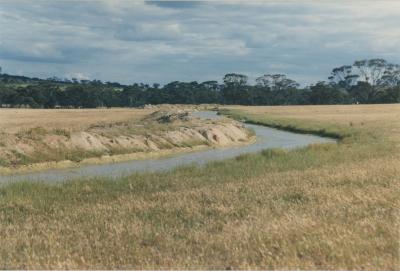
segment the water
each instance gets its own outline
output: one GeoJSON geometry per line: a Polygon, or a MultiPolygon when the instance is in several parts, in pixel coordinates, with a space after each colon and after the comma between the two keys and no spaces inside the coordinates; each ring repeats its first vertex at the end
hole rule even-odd
{"type": "MultiPolygon", "coordinates": [[[[312,135],[292,133],[262,126],[249,124],[244,124],[248,128],[253,129],[257,137],[256,143],[249,145],[205,150],[196,152],[179,154],[172,157],[158,159],[138,160],[108,164],[94,165],[84,166],[76,168],[47,170],[39,172],[4,176],[0,176],[0,183],[6,183],[24,180],[31,181],[60,182],[83,177],[87,178],[102,177],[116,178],[126,176],[138,172],[150,172],[168,170],[180,166],[196,164],[200,166],[212,161],[217,161],[232,158],[243,154],[252,153],[256,153],[266,149],[278,148],[291,149],[303,147],[313,144],[320,143],[333,143],[337,140],[312,135]]],[[[215,112],[207,111],[193,113],[195,116],[207,119],[216,119],[220,117],[215,112]]]]}

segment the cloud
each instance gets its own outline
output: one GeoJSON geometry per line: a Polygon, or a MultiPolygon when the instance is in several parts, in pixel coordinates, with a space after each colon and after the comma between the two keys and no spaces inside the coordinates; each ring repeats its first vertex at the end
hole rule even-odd
{"type": "Polygon", "coordinates": [[[50,62],[48,63],[55,62],[64,61],[64,57],[63,54],[50,44],[46,43],[39,43],[31,44],[29,47],[24,44],[18,44],[2,43],[0,46],[0,58],[5,59],[24,61],[28,61],[35,62],[35,61],[42,62],[50,62]]]}
{"type": "Polygon", "coordinates": [[[204,4],[200,1],[146,1],[147,4],[151,5],[155,5],[161,7],[176,9],[181,9],[194,8],[202,4],[204,4]]]}
{"type": "Polygon", "coordinates": [[[390,1],[350,1],[338,3],[331,1],[201,1],[58,1],[42,0],[38,1],[1,1],[0,10],[0,64],[5,72],[11,73],[23,70],[28,75],[46,77],[77,73],[107,81],[119,81],[124,83],[141,82],[166,82],[176,80],[196,80],[219,79],[227,72],[243,72],[253,76],[274,72],[285,73],[305,84],[326,79],[333,67],[350,63],[359,58],[383,57],[392,62],[400,63],[400,38],[397,31],[400,20],[400,2],[390,1]]]}
{"type": "Polygon", "coordinates": [[[170,23],[159,25],[161,24],[149,23],[143,23],[145,24],[133,25],[128,25],[119,27],[114,36],[115,38],[127,41],[160,41],[175,40],[180,39],[183,35],[182,26],[178,23],[170,23]]]}

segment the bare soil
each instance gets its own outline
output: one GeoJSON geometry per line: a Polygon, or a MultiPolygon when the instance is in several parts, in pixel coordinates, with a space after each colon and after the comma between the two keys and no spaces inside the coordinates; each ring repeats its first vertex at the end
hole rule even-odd
{"type": "Polygon", "coordinates": [[[198,119],[191,116],[189,111],[164,106],[160,108],[142,109],[89,110],[53,111],[12,110],[17,116],[14,120],[2,121],[4,128],[0,138],[0,164],[3,168],[47,162],[62,161],[68,160],[76,162],[80,162],[88,158],[130,154],[135,153],[147,153],[199,146],[216,147],[244,143],[250,140],[251,134],[241,123],[227,119],[215,121],[198,119]],[[30,124],[25,124],[29,112],[34,116],[30,124]],[[48,118],[47,122],[43,117],[46,111],[48,118]],[[60,125],[66,119],[64,128],[60,125]],[[75,118],[75,122],[71,121],[75,118]]]}

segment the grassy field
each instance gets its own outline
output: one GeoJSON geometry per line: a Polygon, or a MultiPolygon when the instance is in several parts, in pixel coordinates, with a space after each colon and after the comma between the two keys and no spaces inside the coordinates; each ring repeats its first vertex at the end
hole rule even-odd
{"type": "Polygon", "coordinates": [[[223,113],[252,122],[292,130],[335,136],[342,139],[338,145],[316,145],[292,151],[270,150],[221,162],[212,163],[203,168],[186,167],[163,173],[134,175],[114,182],[106,179],[88,180],[75,180],[62,185],[20,183],[0,187],[0,268],[191,268],[244,269],[248,268],[269,269],[342,269],[395,270],[399,268],[400,206],[400,105],[379,105],[367,106],[344,106],[260,107],[230,107],[223,113]]]}
{"type": "Polygon", "coordinates": [[[93,125],[100,123],[106,124],[124,121],[132,121],[139,120],[154,111],[154,109],[127,109],[123,108],[107,109],[32,109],[8,109],[2,108],[0,111],[0,127],[1,131],[9,133],[17,133],[22,131],[20,130],[28,130],[37,127],[41,127],[45,129],[52,129],[81,130],[86,129],[93,125]]]}

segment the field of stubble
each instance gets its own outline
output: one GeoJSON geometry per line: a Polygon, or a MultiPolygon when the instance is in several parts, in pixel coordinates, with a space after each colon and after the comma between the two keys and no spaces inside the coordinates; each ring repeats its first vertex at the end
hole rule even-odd
{"type": "Polygon", "coordinates": [[[256,269],[341,269],[394,270],[399,269],[400,137],[400,105],[260,107],[230,107],[223,113],[252,122],[292,130],[335,136],[341,138],[339,145],[317,145],[292,151],[266,150],[259,154],[241,156],[235,159],[210,164],[204,168],[186,167],[163,173],[134,175],[115,182],[107,180],[77,180],[61,185],[19,183],[0,188],[0,268],[109,268],[159,269],[163,268],[256,269]]]}
{"type": "Polygon", "coordinates": [[[37,127],[42,127],[45,129],[57,129],[78,130],[82,130],[95,124],[101,123],[105,124],[118,122],[139,120],[150,113],[156,111],[153,109],[127,109],[123,108],[101,109],[10,109],[4,109],[0,109],[0,130],[9,133],[15,133],[30,129],[37,127]]]}

